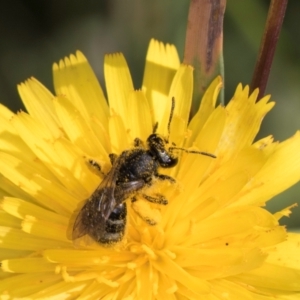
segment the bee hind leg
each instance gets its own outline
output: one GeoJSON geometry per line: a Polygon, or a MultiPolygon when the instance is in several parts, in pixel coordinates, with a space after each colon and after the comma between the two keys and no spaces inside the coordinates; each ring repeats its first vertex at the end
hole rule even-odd
{"type": "Polygon", "coordinates": [[[164,174],[160,174],[158,173],[154,175],[157,179],[162,180],[167,180],[172,183],[176,183],[176,180],[172,177],[164,174]]]}
{"type": "Polygon", "coordinates": [[[140,218],[149,225],[153,226],[160,222],[161,217],[160,213],[156,210],[151,209],[149,205],[146,201],[140,200],[142,201],[138,201],[135,197],[132,197],[131,202],[132,200],[132,204],[131,207],[140,218]]]}
{"type": "Polygon", "coordinates": [[[158,194],[156,195],[157,197],[150,196],[145,194],[142,194],[143,198],[152,203],[163,205],[167,205],[168,204],[168,200],[162,195],[158,194]]]}

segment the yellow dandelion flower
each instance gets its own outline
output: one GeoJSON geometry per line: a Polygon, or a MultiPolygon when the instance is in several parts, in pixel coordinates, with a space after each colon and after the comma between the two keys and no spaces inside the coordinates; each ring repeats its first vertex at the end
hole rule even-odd
{"type": "Polygon", "coordinates": [[[0,106],[0,194],[0,257],[1,261],[0,299],[206,299],[300,299],[300,235],[288,233],[279,223],[280,218],[290,213],[289,207],[273,215],[262,207],[265,203],[300,179],[300,134],[296,133],[293,137],[281,143],[275,142],[269,137],[253,142],[262,120],[273,105],[266,96],[257,103],[257,91],[249,95],[249,87],[238,86],[232,99],[226,107],[215,105],[222,83],[220,78],[215,79],[206,92],[196,116],[188,123],[193,86],[192,67],[180,64],[175,47],[151,40],[147,56],[142,90],[135,90],[127,64],[122,54],[106,55],[104,68],[108,105],[102,89],[85,57],[79,52],[53,66],[55,91],[55,96],[35,79],[31,78],[17,87],[28,112],[13,113],[4,107],[0,106]],[[177,182],[171,183],[167,180],[155,180],[143,189],[143,193],[150,195],[161,194],[168,200],[168,206],[147,202],[139,195],[134,203],[127,199],[127,224],[123,240],[108,247],[92,240],[86,235],[74,241],[70,239],[73,225],[81,205],[87,201],[111,169],[109,154],[119,154],[134,147],[134,139],[139,138],[144,144],[158,121],[157,133],[167,138],[172,97],[176,103],[168,140],[178,146],[193,151],[203,151],[216,155],[216,159],[178,150],[179,163],[170,169],[160,168],[159,173],[173,177],[177,182]],[[158,224],[152,226],[143,219],[149,218],[158,224]],[[96,162],[96,169],[89,165],[89,161],[96,162]]]}

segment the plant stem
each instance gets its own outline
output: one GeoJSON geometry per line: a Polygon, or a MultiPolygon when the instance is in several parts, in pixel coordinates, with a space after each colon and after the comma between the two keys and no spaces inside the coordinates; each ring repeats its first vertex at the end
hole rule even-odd
{"type": "Polygon", "coordinates": [[[222,51],[223,47],[223,20],[226,4],[226,0],[191,0],[190,2],[184,56],[184,63],[194,66],[194,87],[193,102],[191,112],[192,116],[197,111],[199,102],[208,86],[214,78],[218,75],[224,76],[223,59],[223,55],[222,51]]]}
{"type": "Polygon", "coordinates": [[[258,100],[264,95],[269,76],[272,63],[276,47],[283,21],[287,5],[288,0],[271,0],[269,8],[268,15],[262,40],[255,68],[252,79],[251,87],[251,91],[259,87],[259,93],[258,100]]]}

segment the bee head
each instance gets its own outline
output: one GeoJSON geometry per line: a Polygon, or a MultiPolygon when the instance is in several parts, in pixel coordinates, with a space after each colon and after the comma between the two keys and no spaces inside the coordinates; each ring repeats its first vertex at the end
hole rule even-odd
{"type": "Polygon", "coordinates": [[[171,109],[168,123],[167,128],[168,132],[168,136],[169,137],[165,138],[155,132],[157,131],[158,123],[154,124],[153,133],[148,137],[147,142],[149,150],[151,154],[158,162],[161,167],[166,168],[170,168],[174,166],[178,163],[178,158],[172,154],[173,150],[179,150],[188,153],[200,154],[214,158],[216,158],[216,156],[207,152],[200,151],[194,150],[189,150],[184,148],[178,147],[174,144],[166,149],[166,145],[169,144],[170,129],[173,116],[175,107],[175,99],[173,96],[172,100],[171,109]]]}
{"type": "Polygon", "coordinates": [[[178,158],[174,156],[171,152],[166,149],[166,144],[169,142],[166,140],[161,136],[159,134],[153,133],[148,137],[147,142],[149,150],[152,155],[158,162],[161,167],[165,168],[169,168],[175,166],[178,162],[178,158]]]}

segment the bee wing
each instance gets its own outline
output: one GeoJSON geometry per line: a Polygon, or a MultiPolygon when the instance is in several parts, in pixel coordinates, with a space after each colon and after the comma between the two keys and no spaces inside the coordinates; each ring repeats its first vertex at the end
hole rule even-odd
{"type": "Polygon", "coordinates": [[[87,201],[80,211],[76,217],[74,225],[73,224],[72,239],[74,240],[79,238],[90,233],[93,226],[93,224],[97,219],[98,221],[99,228],[103,228],[104,225],[105,227],[105,219],[96,215],[95,216],[95,212],[92,212],[93,207],[92,202],[88,201],[87,201]]]}
{"type": "Polygon", "coordinates": [[[112,211],[118,203],[116,202],[115,195],[116,181],[118,174],[119,170],[124,159],[124,155],[121,154],[116,160],[108,174],[104,178],[100,184],[95,191],[87,201],[81,209],[75,220],[74,226],[73,227],[72,238],[76,239],[88,234],[92,231],[98,230],[99,234],[105,230],[105,223],[112,211]]]}
{"type": "Polygon", "coordinates": [[[107,220],[111,213],[114,208],[122,201],[120,197],[115,197],[116,183],[120,168],[124,162],[126,156],[126,152],[123,152],[114,162],[112,167],[97,189],[99,191],[98,196],[95,192],[90,198],[97,198],[98,206],[97,210],[101,212],[103,219],[107,220]]]}

